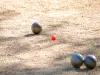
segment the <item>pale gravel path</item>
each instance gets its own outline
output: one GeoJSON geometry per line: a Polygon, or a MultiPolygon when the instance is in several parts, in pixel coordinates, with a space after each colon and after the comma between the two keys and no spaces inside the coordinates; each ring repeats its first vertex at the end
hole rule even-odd
{"type": "Polygon", "coordinates": [[[56,1],[58,0],[49,0],[51,1],[43,0],[15,0],[1,0],[0,3],[0,75],[100,75],[100,12],[100,4],[99,0],[69,0],[71,1],[62,0],[56,1]],[[78,70],[74,69],[70,63],[71,53],[81,53],[85,56],[90,53],[95,55],[98,59],[98,63],[96,69],[92,70],[93,71],[88,70],[83,66],[82,65],[82,69],[78,70]],[[43,30],[41,34],[36,36],[37,35],[33,35],[30,29],[31,25],[33,21],[39,21],[43,26],[43,30]],[[55,34],[57,38],[58,39],[54,42],[50,40],[51,35],[52,35],[55,34]]]}

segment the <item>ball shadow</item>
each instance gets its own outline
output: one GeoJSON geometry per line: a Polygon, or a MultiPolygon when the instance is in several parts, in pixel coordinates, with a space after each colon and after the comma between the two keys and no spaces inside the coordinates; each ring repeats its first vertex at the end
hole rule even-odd
{"type": "Polygon", "coordinates": [[[85,68],[81,69],[76,69],[75,68],[76,72],[86,72],[91,71],[91,69],[85,68]]]}
{"type": "Polygon", "coordinates": [[[26,37],[31,37],[37,35],[38,36],[40,34],[27,34],[23,36],[26,37]]]}

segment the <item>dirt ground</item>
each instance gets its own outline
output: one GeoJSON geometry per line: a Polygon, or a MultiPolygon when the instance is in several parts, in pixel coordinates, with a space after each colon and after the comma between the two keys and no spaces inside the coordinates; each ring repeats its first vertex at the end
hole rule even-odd
{"type": "Polygon", "coordinates": [[[100,1],[98,0],[0,0],[0,75],[100,75],[100,1]],[[97,58],[98,59],[96,68],[92,70],[88,70],[84,65],[79,69],[74,69],[71,64],[70,62],[71,56],[74,53],[79,53],[83,54],[84,57],[89,54],[94,54],[97,58]],[[31,26],[34,21],[39,21],[44,29],[40,35],[34,35],[31,30],[31,26]],[[56,41],[50,41],[51,35],[56,35],[57,39],[56,41]]]}

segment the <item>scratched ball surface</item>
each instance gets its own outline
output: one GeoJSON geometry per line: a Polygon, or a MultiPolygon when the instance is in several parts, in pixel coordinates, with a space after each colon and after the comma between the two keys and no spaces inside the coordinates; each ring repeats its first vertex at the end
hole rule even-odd
{"type": "Polygon", "coordinates": [[[74,68],[80,68],[83,64],[84,59],[82,55],[80,54],[73,54],[71,59],[71,63],[74,68]]]}
{"type": "Polygon", "coordinates": [[[97,58],[93,55],[87,55],[84,60],[84,65],[89,69],[94,69],[96,66],[97,62],[97,58]]]}
{"type": "Polygon", "coordinates": [[[38,34],[41,33],[42,29],[42,27],[39,22],[34,22],[31,27],[32,31],[34,34],[38,34]]]}

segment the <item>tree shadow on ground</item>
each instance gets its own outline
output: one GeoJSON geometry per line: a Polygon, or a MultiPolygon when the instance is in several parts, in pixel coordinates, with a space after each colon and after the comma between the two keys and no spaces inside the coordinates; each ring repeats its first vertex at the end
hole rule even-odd
{"type": "MultiPolygon", "coordinates": [[[[77,52],[82,54],[84,57],[89,54],[92,54],[96,56],[97,60],[97,65],[95,69],[93,70],[98,71],[100,71],[100,41],[99,43],[100,39],[100,38],[93,38],[91,39],[87,39],[83,40],[87,43],[81,42],[79,42],[75,41],[77,42],[73,42],[69,43],[73,46],[71,47],[78,47],[85,46],[86,47],[84,51],[84,48],[83,51],[77,51],[77,52]]],[[[58,57],[54,60],[57,61],[59,61],[57,60],[61,61],[69,57],[66,55],[69,53],[65,53],[67,54],[64,54],[57,56],[58,57]]],[[[92,71],[86,68],[82,68],[84,69],[76,69],[77,72],[85,72],[92,71]]],[[[73,53],[68,56],[71,58],[71,56],[73,53]]],[[[67,69],[68,69],[68,68],[67,67],[67,69]]],[[[69,69],[70,69],[70,68],[69,67],[69,69]]]]}
{"type": "Polygon", "coordinates": [[[0,21],[8,20],[14,18],[12,17],[17,16],[21,13],[14,11],[16,10],[11,10],[7,9],[9,10],[5,10],[1,12],[0,13],[0,21]]]}
{"type": "MultiPolygon", "coordinates": [[[[97,71],[100,71],[100,65],[97,66],[96,69],[92,70],[90,70],[86,68],[80,69],[76,69],[73,67],[72,66],[69,62],[67,62],[67,59],[68,60],[70,60],[65,58],[71,58],[71,54],[65,53],[67,54],[62,55],[64,54],[60,55],[58,55],[56,59],[55,57],[53,61],[54,63],[55,61],[53,69],[52,67],[44,68],[46,67],[42,68],[32,68],[28,66],[24,65],[24,63],[19,63],[21,64],[16,63],[18,64],[13,64],[9,66],[6,65],[5,69],[3,70],[5,71],[0,71],[0,74],[3,75],[26,75],[24,74],[29,75],[60,75],[64,73],[69,74],[70,72],[73,73],[78,72],[76,73],[80,73],[83,74],[81,73],[85,74],[84,73],[88,74],[93,73],[94,74],[96,72],[100,73],[97,71]],[[59,62],[63,61],[64,59],[65,61],[66,59],[66,62],[59,63],[59,62]]],[[[87,50],[86,52],[82,52],[85,56],[88,52],[87,50]]],[[[76,45],[75,43],[75,46],[79,46],[81,45],[76,45]]],[[[94,40],[92,39],[88,41],[94,40]]],[[[96,40],[99,41],[99,40],[100,39],[96,40]]],[[[95,47],[97,47],[96,44],[95,47]]],[[[94,42],[96,42],[95,40],[94,42]]]]}
{"type": "MultiPolygon", "coordinates": [[[[46,67],[42,68],[32,68],[28,66],[24,65],[24,63],[18,64],[14,63],[16,64],[13,64],[10,66],[5,67],[4,71],[1,71],[1,73],[0,71],[1,75],[26,75],[24,74],[29,75],[59,75],[63,73],[64,72],[76,72],[74,71],[81,73],[85,72],[89,72],[91,71],[85,68],[83,69],[77,69],[77,70],[73,68],[69,62],[67,62],[69,60],[70,62],[70,60],[65,58],[70,58],[71,56],[71,54],[68,54],[66,51],[66,54],[63,54],[59,55],[55,58],[54,58],[53,62],[55,62],[54,64],[54,68],[51,67],[45,68],[46,67]],[[65,60],[67,61],[65,62],[64,62],[61,61],[65,60]],[[63,62],[62,63],[58,63],[61,62],[63,62]],[[23,67],[22,69],[20,68],[23,67]]],[[[71,39],[70,41],[68,37],[64,38],[60,37],[61,41],[57,42],[53,44],[45,45],[46,46],[41,49],[44,49],[49,48],[55,45],[64,44],[68,44],[73,45],[70,47],[74,47],[72,48],[77,47],[85,46],[87,47],[85,51],[82,52],[78,51],[77,52],[84,54],[84,55],[89,54],[91,53],[96,54],[99,52],[100,52],[99,50],[100,46],[100,42],[98,45],[97,42],[100,41],[100,38],[85,39],[84,41],[87,43],[84,43],[76,41],[73,42],[71,39]],[[86,42],[88,41],[89,43],[86,42]]],[[[19,42],[20,41],[16,42],[18,39],[14,39],[16,40],[14,41],[12,47],[14,48],[8,48],[6,49],[10,51],[10,50],[13,52],[7,52],[10,54],[14,54],[24,52],[26,51],[26,53],[31,46],[29,44],[25,43],[23,45],[19,42]]],[[[40,44],[48,41],[49,35],[50,35],[49,33],[53,28],[51,25],[50,31],[49,29],[45,31],[45,34],[44,32],[43,35],[44,36],[46,36],[46,39],[42,40],[39,41],[34,44],[40,43],[40,44]],[[47,31],[49,32],[47,32],[46,31],[47,31]]],[[[98,65],[96,70],[94,71],[100,70],[100,66],[98,65]]],[[[31,37],[31,35],[34,36],[31,34],[27,34],[26,37],[31,37]]],[[[58,23],[58,27],[59,29],[59,25],[58,23]]],[[[8,40],[10,40],[9,37],[8,40]]],[[[98,55],[97,55],[98,57],[100,56],[98,55]]],[[[98,59],[99,61],[100,59],[100,58],[98,59]]],[[[7,41],[7,38],[6,39],[7,41]]]]}
{"type": "MultiPolygon", "coordinates": [[[[21,43],[20,40],[24,38],[22,37],[0,37],[0,45],[2,46],[6,46],[5,50],[3,51],[7,54],[3,54],[9,56],[13,56],[20,53],[24,52],[29,51],[30,45],[26,43],[21,43]]],[[[1,52],[0,54],[1,56],[1,52]]],[[[1,50],[2,52],[2,49],[1,50]]]]}
{"type": "MultiPolygon", "coordinates": [[[[34,43],[36,44],[40,43],[38,44],[49,42],[54,42],[52,41],[51,40],[51,36],[52,36],[54,31],[57,32],[55,31],[60,29],[58,28],[62,28],[64,25],[61,24],[63,23],[57,23],[59,24],[54,24],[50,25],[52,24],[47,25],[47,29],[46,27],[39,35],[29,34],[24,35],[24,37],[31,37],[40,36],[41,38],[41,36],[46,39],[38,39],[40,40],[34,43]]],[[[57,41],[53,41],[57,43],[52,43],[48,45],[46,45],[40,49],[43,49],[51,47],[55,45],[58,45],[63,43],[67,43],[69,42],[65,39],[61,38],[58,39],[57,37],[57,41]],[[63,40],[62,41],[62,39],[63,39],[63,40]]]]}
{"type": "Polygon", "coordinates": [[[3,42],[4,42],[7,41],[5,42],[14,40],[23,39],[20,37],[0,37],[0,43],[3,42]]]}
{"type": "Polygon", "coordinates": [[[86,68],[80,69],[76,69],[69,65],[69,63],[65,63],[67,64],[62,66],[62,64],[59,65],[61,66],[53,67],[44,68],[46,67],[39,68],[33,67],[34,68],[25,65],[21,63],[16,63],[18,64],[13,64],[9,66],[3,67],[3,69],[1,68],[3,70],[0,71],[0,75],[60,75],[64,73],[67,73],[65,74],[69,75],[69,72],[71,74],[72,73],[73,74],[77,72],[78,73],[83,75],[86,74],[93,73],[97,70],[90,70],[86,68]]]}
{"type": "Polygon", "coordinates": [[[89,39],[89,38],[84,41],[86,41],[90,42],[87,44],[86,52],[82,52],[85,54],[93,54],[98,57],[100,58],[100,38],[95,38],[89,39]]]}
{"type": "MultiPolygon", "coordinates": [[[[81,53],[84,55],[84,56],[88,54],[93,54],[97,56],[98,57],[100,57],[100,50],[99,52],[100,46],[100,42],[99,44],[100,38],[91,38],[93,39],[89,38],[87,38],[83,41],[85,42],[79,41],[72,41],[69,37],[69,36],[65,38],[61,37],[58,38],[60,39],[56,39],[58,40],[54,42],[56,43],[52,43],[48,44],[41,48],[42,49],[50,48],[51,47],[57,45],[63,44],[67,44],[71,45],[72,48],[77,48],[75,47],[79,48],[86,47],[85,49],[86,50],[82,49],[83,51],[75,51],[81,53]]],[[[52,31],[57,29],[60,30],[58,29],[65,26],[62,24],[66,23],[67,24],[65,25],[70,25],[70,23],[66,21],[67,22],[63,21],[62,20],[59,24],[49,25],[50,26],[41,33],[41,34],[43,37],[47,37],[44,39],[42,39],[35,43],[36,44],[38,44],[39,42],[39,44],[47,42],[51,41],[50,40],[51,34],[49,34],[53,32],[52,31]],[[61,22],[65,22],[63,23],[61,22]]],[[[62,56],[58,56],[57,60],[58,60],[62,59],[66,57],[66,55],[60,55],[62,56]]],[[[29,34],[29,38],[30,36],[32,34],[29,34]]]]}
{"type": "Polygon", "coordinates": [[[71,68],[69,69],[70,68],[67,69],[63,66],[62,68],[60,64],[60,68],[59,66],[57,67],[55,67],[51,68],[53,67],[44,68],[46,67],[42,68],[33,68],[25,65],[21,63],[16,63],[18,64],[13,64],[9,66],[4,67],[3,69],[1,68],[3,71],[0,71],[0,75],[58,75],[65,71],[68,71],[66,72],[70,71],[75,70],[71,68]]]}

